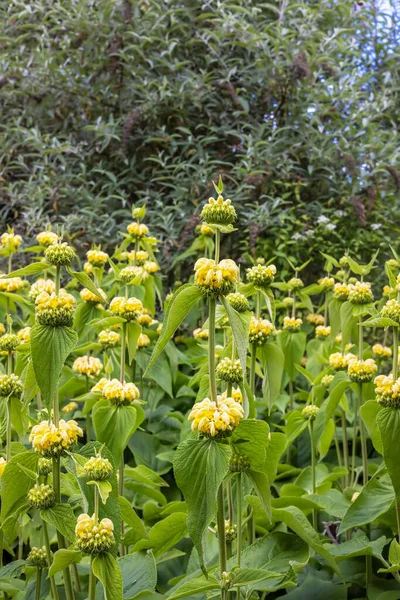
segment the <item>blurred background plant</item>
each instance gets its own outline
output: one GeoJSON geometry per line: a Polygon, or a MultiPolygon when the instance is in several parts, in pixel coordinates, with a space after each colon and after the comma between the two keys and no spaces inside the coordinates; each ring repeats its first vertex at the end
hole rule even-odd
{"type": "Polygon", "coordinates": [[[221,175],[239,213],[238,230],[232,238],[233,255],[274,256],[278,268],[285,255],[300,263],[313,255],[315,268],[320,249],[339,257],[347,247],[363,260],[380,246],[388,256],[388,241],[397,239],[400,221],[399,190],[399,79],[400,1],[392,0],[351,3],[347,0],[258,2],[251,0],[226,2],[186,0],[180,2],[116,0],[11,0],[0,5],[0,91],[2,117],[0,127],[0,216],[3,231],[7,223],[28,239],[50,222],[61,223],[81,254],[94,242],[114,245],[121,225],[130,220],[131,204],[146,203],[153,232],[163,240],[163,256],[159,257],[165,271],[192,242],[201,206],[213,190],[209,182],[221,175]]]}

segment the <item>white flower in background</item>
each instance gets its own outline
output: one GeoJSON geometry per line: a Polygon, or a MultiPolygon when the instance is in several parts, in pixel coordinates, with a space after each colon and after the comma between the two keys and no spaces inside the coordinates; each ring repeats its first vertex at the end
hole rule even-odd
{"type": "Polygon", "coordinates": [[[332,231],[336,229],[336,225],[332,223],[328,223],[326,226],[326,229],[330,231],[332,231]]]}
{"type": "Polygon", "coordinates": [[[382,227],[382,223],[373,223],[375,224],[371,224],[371,229],[373,230],[377,230],[381,228],[382,227]]]}
{"type": "Polygon", "coordinates": [[[325,224],[330,222],[329,218],[323,215],[320,215],[317,219],[317,224],[325,224]]]}

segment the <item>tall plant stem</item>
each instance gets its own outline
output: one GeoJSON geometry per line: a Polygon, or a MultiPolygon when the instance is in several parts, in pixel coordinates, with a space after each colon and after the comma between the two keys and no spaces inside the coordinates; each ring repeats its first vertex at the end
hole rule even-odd
{"type": "Polygon", "coordinates": [[[397,529],[398,541],[400,545],[400,498],[396,497],[396,513],[397,529]]]}
{"type": "MultiPolygon", "coordinates": [[[[11,411],[10,400],[7,400],[7,418],[6,441],[6,461],[8,462],[11,457],[11,448],[12,434],[11,411]]],[[[12,359],[12,354],[10,350],[7,357],[7,374],[10,376],[12,373],[13,368],[12,359]]]]}
{"type": "Polygon", "coordinates": [[[215,298],[209,298],[209,328],[208,351],[208,361],[210,384],[210,390],[211,400],[217,404],[218,404],[217,397],[216,374],[215,369],[215,331],[216,309],[216,302],[215,298]]]}
{"type": "Polygon", "coordinates": [[[55,293],[58,295],[60,291],[61,275],[61,268],[60,266],[56,266],[55,288],[55,293]]]}
{"type": "MultiPolygon", "coordinates": [[[[55,499],[56,503],[61,503],[61,480],[60,457],[53,457],[53,487],[55,494],[55,499]]],[[[63,571],[65,590],[67,600],[74,600],[74,595],[72,585],[71,577],[69,567],[66,567],[63,571]]],[[[65,541],[63,536],[57,529],[57,537],[59,549],[65,548],[65,541]]]]}
{"type": "Polygon", "coordinates": [[[251,346],[251,353],[250,374],[250,378],[249,382],[251,391],[254,396],[255,392],[255,381],[256,361],[257,347],[254,343],[251,346]]]}
{"type": "Polygon", "coordinates": [[[126,323],[124,322],[121,326],[121,345],[120,368],[120,379],[121,383],[124,383],[125,379],[126,357],[126,323]]]}
{"type": "Polygon", "coordinates": [[[359,417],[359,421],[361,444],[362,459],[363,471],[363,485],[365,486],[368,481],[368,465],[367,448],[366,429],[361,417],[361,407],[363,403],[363,384],[359,382],[359,394],[358,398],[359,410],[358,409],[359,417]]]}
{"type": "Polygon", "coordinates": [[[347,430],[346,415],[344,410],[340,409],[341,413],[342,429],[343,447],[343,451],[344,465],[347,471],[344,480],[344,484],[346,488],[348,486],[349,478],[349,454],[348,449],[347,430]]]}
{"type": "MultiPolygon", "coordinates": [[[[315,445],[313,437],[313,424],[311,420],[308,426],[309,430],[311,450],[311,460],[312,482],[312,493],[316,495],[316,460],[315,445]]],[[[317,530],[317,509],[314,508],[312,511],[313,526],[316,532],[317,530]]]]}
{"type": "MultiPolygon", "coordinates": [[[[120,368],[120,378],[121,384],[125,382],[126,351],[126,323],[122,323],[121,330],[121,345],[120,368]]],[[[119,495],[123,497],[124,489],[124,453],[122,452],[121,460],[119,468],[119,495]]],[[[122,557],[124,554],[124,548],[123,544],[120,544],[120,553],[122,557]]],[[[124,533],[124,524],[121,520],[121,535],[125,534],[124,533]]]]}
{"type": "Polygon", "coordinates": [[[89,581],[88,600],[95,600],[96,582],[96,578],[93,572],[93,566],[92,568],[93,561],[93,557],[91,554],[90,561],[90,566],[89,581]]]}
{"type": "Polygon", "coordinates": [[[35,600],[40,600],[41,596],[40,592],[41,590],[42,568],[37,568],[36,581],[35,600]]]}
{"type": "Polygon", "coordinates": [[[399,336],[399,328],[394,326],[393,331],[393,380],[396,381],[398,377],[398,358],[399,336]]]}
{"type": "MultiPolygon", "coordinates": [[[[240,471],[237,475],[236,490],[236,497],[237,519],[237,540],[236,555],[237,565],[240,569],[241,563],[242,537],[243,532],[242,531],[242,474],[240,471]]],[[[237,600],[239,600],[241,595],[239,586],[237,589],[237,600]]]]}
{"type": "MultiPolygon", "coordinates": [[[[42,529],[44,536],[47,560],[49,567],[52,562],[52,557],[51,553],[49,536],[46,522],[42,520],[42,529]]],[[[50,577],[51,594],[54,600],[59,600],[58,592],[56,587],[55,580],[53,576],[50,577]]]]}
{"type": "MultiPolygon", "coordinates": [[[[90,433],[91,425],[91,421],[90,412],[89,410],[86,416],[86,442],[89,443],[91,439],[91,431],[90,433]]],[[[85,386],[86,394],[88,393],[89,389],[89,379],[87,375],[85,375],[85,386]]]]}
{"type": "Polygon", "coordinates": [[[335,446],[337,457],[338,462],[338,466],[341,467],[342,465],[342,459],[340,447],[338,439],[336,420],[334,423],[334,432],[335,446]]]}
{"type": "MultiPolygon", "coordinates": [[[[219,552],[220,578],[222,582],[223,576],[227,569],[226,539],[225,534],[224,504],[224,500],[223,483],[219,487],[217,495],[217,528],[218,532],[219,552]]],[[[226,596],[226,590],[221,588],[221,600],[225,600],[226,596]]]]}
{"type": "MultiPolygon", "coordinates": [[[[226,481],[226,491],[228,503],[229,525],[231,528],[233,525],[233,498],[231,480],[226,481]]],[[[232,556],[232,541],[226,539],[227,559],[228,561],[232,556]]]]}

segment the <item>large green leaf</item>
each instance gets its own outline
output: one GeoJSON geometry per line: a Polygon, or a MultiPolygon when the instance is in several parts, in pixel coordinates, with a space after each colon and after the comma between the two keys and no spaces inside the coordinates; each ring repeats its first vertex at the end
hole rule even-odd
{"type": "Polygon", "coordinates": [[[388,472],[391,479],[398,503],[400,503],[400,481],[399,458],[399,446],[398,446],[400,435],[400,412],[397,408],[385,407],[377,413],[376,417],[383,449],[383,454],[388,472]]]}
{"type": "Polygon", "coordinates": [[[93,557],[92,566],[94,575],[99,579],[103,586],[105,594],[106,600],[123,600],[123,584],[121,571],[116,560],[113,555],[108,552],[104,552],[93,557]]]}
{"type": "Polygon", "coordinates": [[[355,322],[355,318],[353,316],[353,304],[347,301],[342,304],[340,311],[341,326],[342,340],[343,347],[349,340],[353,326],[355,322]]]}
{"type": "Polygon", "coordinates": [[[262,386],[264,399],[267,403],[268,409],[271,410],[280,391],[285,359],[284,355],[281,349],[277,344],[269,343],[261,347],[258,351],[260,355],[264,374],[262,386]]]}
{"type": "Polygon", "coordinates": [[[131,364],[134,358],[137,349],[137,345],[138,339],[142,330],[141,325],[135,322],[129,322],[126,326],[127,344],[128,350],[129,364],[131,364]]]}
{"type": "Polygon", "coordinates": [[[381,471],[373,477],[372,477],[356,499],[352,502],[341,523],[339,532],[341,533],[351,528],[361,526],[372,522],[380,516],[388,511],[394,503],[395,495],[393,487],[388,476],[384,477],[381,471]]]}
{"type": "Polygon", "coordinates": [[[77,333],[72,329],[67,327],[52,327],[36,324],[31,330],[31,353],[33,366],[37,383],[39,386],[42,396],[44,402],[48,405],[53,401],[56,391],[58,382],[64,362],[68,356],[77,345],[78,339],[77,333]]]}
{"type": "Polygon", "coordinates": [[[264,471],[266,459],[266,449],[269,444],[269,434],[270,432],[268,424],[264,421],[253,419],[245,419],[240,422],[238,427],[233,432],[231,440],[235,448],[235,452],[249,458],[252,471],[264,471]]]}
{"type": "Polygon", "coordinates": [[[191,597],[193,598],[198,597],[198,594],[204,594],[208,591],[216,590],[220,589],[220,585],[217,580],[215,576],[210,575],[209,577],[204,576],[198,577],[189,581],[185,582],[175,590],[172,594],[167,596],[168,600],[177,600],[181,598],[187,597],[191,597]]]}
{"type": "Polygon", "coordinates": [[[52,267],[48,264],[43,262],[35,262],[20,269],[18,269],[8,274],[2,274],[2,279],[17,277],[22,277],[30,275],[38,274],[52,267]]]}
{"type": "Polygon", "coordinates": [[[52,507],[40,510],[42,519],[52,525],[66,538],[71,542],[75,540],[75,530],[76,518],[70,505],[65,503],[55,503],[52,507]]]}
{"type": "Polygon", "coordinates": [[[317,445],[329,421],[334,415],[338,405],[346,389],[350,386],[351,382],[347,379],[339,379],[336,385],[332,388],[328,397],[323,403],[319,412],[313,424],[313,435],[314,443],[317,445]]]}
{"type": "Polygon", "coordinates": [[[377,421],[377,417],[378,413],[382,410],[382,406],[375,400],[369,400],[362,405],[360,411],[361,416],[364,423],[368,431],[369,435],[376,450],[381,454],[383,454],[382,442],[377,421]]]}
{"type": "Polygon", "coordinates": [[[86,288],[99,298],[99,301],[105,302],[103,297],[97,288],[94,284],[91,278],[84,272],[77,272],[72,270],[71,268],[67,267],[68,273],[78,281],[82,286],[86,288]]]}
{"type": "Polygon", "coordinates": [[[100,400],[94,407],[92,414],[93,424],[97,440],[105,444],[112,454],[116,463],[119,464],[125,447],[131,435],[140,424],[137,421],[137,412],[135,407],[130,405],[126,406],[118,406],[110,404],[108,400],[100,400]]]}
{"type": "Polygon", "coordinates": [[[50,567],[49,572],[49,576],[55,575],[56,573],[65,569],[70,565],[75,563],[75,564],[80,562],[82,558],[82,554],[79,550],[65,549],[59,549],[53,556],[53,560],[50,567]]]}
{"type": "Polygon", "coordinates": [[[174,472],[176,481],[186,500],[188,509],[187,523],[189,533],[198,552],[202,569],[204,566],[203,551],[203,542],[204,532],[210,523],[216,516],[217,492],[229,469],[229,462],[232,452],[229,446],[224,445],[212,440],[204,440],[188,439],[181,443],[177,448],[174,460],[174,472]]]}
{"type": "Polygon", "coordinates": [[[156,557],[161,555],[176,544],[183,538],[186,536],[187,528],[187,524],[186,523],[187,517],[186,513],[177,512],[168,516],[164,519],[156,523],[151,529],[149,533],[148,539],[144,539],[136,543],[133,551],[148,549],[152,549],[154,554],[156,557]]]}
{"type": "Polygon", "coordinates": [[[244,376],[246,372],[249,331],[251,315],[251,312],[238,313],[228,302],[225,297],[221,297],[221,301],[226,311],[232,331],[241,365],[244,376]]]}
{"type": "Polygon", "coordinates": [[[118,565],[122,573],[123,585],[123,598],[130,599],[145,591],[153,592],[157,582],[157,572],[155,560],[151,553],[143,552],[134,552],[123,557],[118,560],[118,565]]]}
{"type": "Polygon", "coordinates": [[[326,549],[322,544],[319,535],[315,531],[308,520],[304,515],[302,511],[297,508],[292,506],[285,509],[272,509],[272,515],[274,520],[283,522],[294,532],[300,537],[318,554],[326,561],[337,574],[341,574],[335,561],[326,549]]]}
{"type": "Polygon", "coordinates": [[[33,450],[14,455],[7,464],[1,478],[2,499],[1,506],[1,517],[4,533],[8,536],[12,535],[15,522],[20,512],[28,508],[26,498],[28,492],[35,483],[39,456],[33,450]],[[7,526],[4,522],[11,516],[13,517],[7,526]]]}
{"type": "Polygon", "coordinates": [[[286,330],[282,330],[277,337],[278,343],[285,357],[285,370],[291,381],[294,381],[298,372],[295,366],[296,364],[300,365],[306,346],[306,334],[301,331],[297,333],[291,333],[286,330]]]}
{"type": "Polygon", "coordinates": [[[246,475],[252,483],[263,508],[266,513],[268,520],[271,520],[271,494],[268,479],[265,473],[249,470],[251,471],[246,471],[246,475]]]}
{"type": "Polygon", "coordinates": [[[125,535],[129,537],[130,544],[134,544],[139,541],[148,537],[145,527],[143,523],[130,503],[125,497],[119,496],[118,501],[120,508],[121,515],[121,519],[125,524],[129,526],[129,531],[125,535]]]}
{"type": "Polygon", "coordinates": [[[149,370],[163,350],[168,342],[191,309],[202,297],[202,295],[198,287],[192,284],[185,284],[176,291],[168,304],[161,333],[154,348],[151,359],[147,367],[147,371],[149,370]]]}

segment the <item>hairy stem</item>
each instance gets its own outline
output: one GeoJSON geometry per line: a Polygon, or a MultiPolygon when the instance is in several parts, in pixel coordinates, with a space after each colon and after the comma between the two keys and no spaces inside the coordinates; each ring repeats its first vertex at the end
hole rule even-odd
{"type": "MultiPolygon", "coordinates": [[[[47,527],[47,523],[42,519],[42,529],[44,536],[45,545],[48,565],[50,566],[52,562],[52,558],[50,544],[49,536],[47,527]]],[[[54,600],[59,600],[58,592],[56,587],[55,580],[53,576],[50,577],[51,595],[54,600]]]]}
{"type": "MultiPolygon", "coordinates": [[[[219,553],[220,577],[222,582],[223,574],[227,569],[227,560],[226,547],[225,530],[224,507],[224,500],[223,483],[219,487],[217,497],[217,527],[218,531],[219,553]]],[[[224,599],[226,597],[225,590],[221,588],[221,599],[224,599]]]]}

